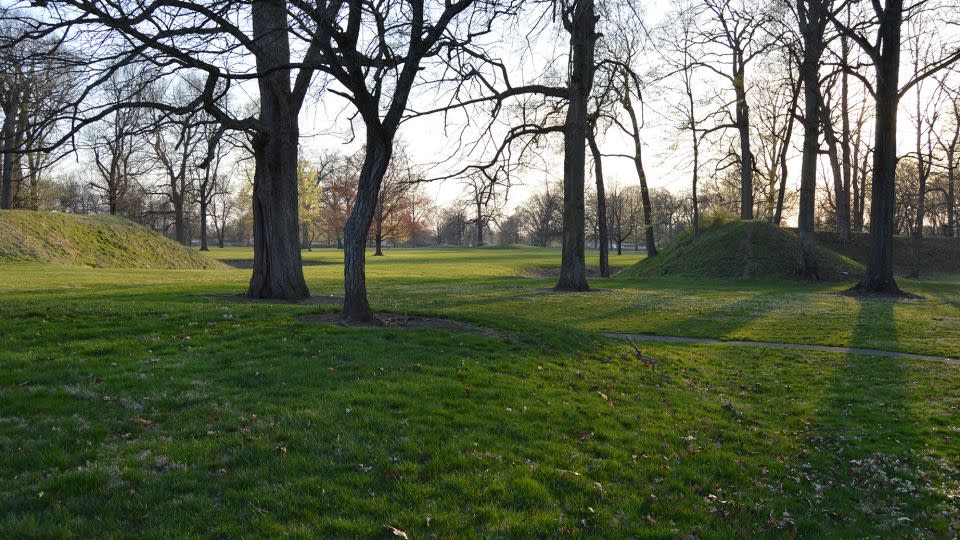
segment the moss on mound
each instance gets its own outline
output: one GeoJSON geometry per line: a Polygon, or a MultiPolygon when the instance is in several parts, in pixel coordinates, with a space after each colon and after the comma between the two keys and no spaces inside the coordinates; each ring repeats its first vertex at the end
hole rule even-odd
{"type": "Polygon", "coordinates": [[[40,262],[75,266],[170,269],[226,268],[221,263],[189,249],[151,230],[120,217],[103,215],[85,215],[19,210],[0,211],[0,262],[40,262]]]}
{"type": "MultiPolygon", "coordinates": [[[[660,275],[676,275],[728,279],[788,279],[794,277],[797,245],[797,236],[794,232],[763,221],[733,221],[704,228],[696,238],[691,232],[684,233],[654,257],[642,261],[617,275],[623,277],[638,277],[660,275]]],[[[857,275],[863,269],[860,264],[822,246],[818,246],[818,262],[821,280],[845,280],[857,275]]]]}

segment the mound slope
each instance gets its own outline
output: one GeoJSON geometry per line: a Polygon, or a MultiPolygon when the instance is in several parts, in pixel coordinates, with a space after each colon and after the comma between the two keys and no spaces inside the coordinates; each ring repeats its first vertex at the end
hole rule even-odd
{"type": "Polygon", "coordinates": [[[160,234],[120,217],[103,215],[86,215],[20,210],[0,211],[0,262],[40,262],[76,266],[128,268],[184,269],[225,268],[221,263],[184,247],[160,234]]]}
{"type": "MultiPolygon", "coordinates": [[[[662,275],[675,275],[730,279],[787,279],[795,277],[795,262],[797,246],[797,236],[794,232],[763,221],[733,221],[704,229],[696,239],[691,232],[683,234],[656,256],[642,261],[624,270],[617,276],[634,277],[662,275]]],[[[863,267],[855,261],[822,246],[818,246],[818,261],[821,280],[844,280],[857,276],[863,267]]]]}

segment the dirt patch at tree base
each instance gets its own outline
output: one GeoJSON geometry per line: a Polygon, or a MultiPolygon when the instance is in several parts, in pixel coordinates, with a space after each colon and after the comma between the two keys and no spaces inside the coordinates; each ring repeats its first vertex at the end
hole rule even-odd
{"type": "MultiPolygon", "coordinates": [[[[558,278],[560,275],[560,267],[528,267],[520,270],[520,276],[528,278],[558,278]]],[[[588,266],[586,272],[587,277],[600,277],[600,272],[598,267],[588,266]]],[[[626,267],[620,266],[610,266],[610,273],[612,276],[626,267]]]]}
{"type": "Polygon", "coordinates": [[[883,299],[896,301],[899,300],[925,300],[925,297],[911,293],[903,291],[897,293],[881,292],[864,292],[854,288],[852,288],[836,293],[842,296],[846,296],[855,298],[878,299],[883,299]]]}
{"type": "Polygon", "coordinates": [[[370,329],[385,328],[412,329],[437,329],[455,331],[480,333],[486,336],[501,339],[510,338],[506,332],[450,319],[380,312],[376,314],[373,321],[361,323],[353,323],[345,321],[337,313],[321,314],[309,314],[296,317],[299,321],[309,324],[330,324],[347,328],[366,328],[370,329]]]}
{"type": "Polygon", "coordinates": [[[276,304],[307,304],[330,305],[343,305],[343,297],[331,295],[314,295],[302,300],[292,300],[261,298],[251,298],[244,294],[238,294],[225,297],[209,297],[222,300],[257,303],[276,304]]]}
{"type": "MultiPolygon", "coordinates": [[[[220,259],[221,263],[225,264],[234,269],[253,269],[254,262],[253,259],[220,259]]],[[[336,264],[340,263],[321,261],[305,261],[307,260],[301,262],[301,266],[326,266],[336,264]]]]}

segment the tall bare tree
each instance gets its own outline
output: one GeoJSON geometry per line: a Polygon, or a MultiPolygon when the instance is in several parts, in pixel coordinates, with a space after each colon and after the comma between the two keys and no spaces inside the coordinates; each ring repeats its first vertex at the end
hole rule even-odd
{"type": "Polygon", "coordinates": [[[873,150],[869,252],[866,271],[853,290],[862,293],[900,294],[900,290],[893,275],[893,244],[896,192],[897,138],[897,114],[900,100],[906,92],[922,80],[955,63],[960,57],[960,46],[944,43],[944,50],[937,57],[920,67],[904,82],[900,81],[902,34],[904,22],[923,10],[935,9],[938,17],[943,18],[952,14],[949,7],[925,2],[908,4],[901,0],[878,0],[872,4],[872,14],[868,14],[866,22],[848,24],[834,16],[830,17],[838,30],[860,46],[872,65],[874,73],[874,82],[855,71],[850,71],[868,87],[875,100],[875,140],[873,150]]]}
{"type": "Polygon", "coordinates": [[[739,138],[740,200],[740,219],[754,219],[754,194],[753,179],[754,161],[751,143],[750,110],[748,99],[747,68],[773,45],[764,32],[764,25],[768,24],[769,18],[763,5],[749,0],[704,0],[704,4],[711,15],[712,24],[702,30],[704,39],[723,50],[728,58],[726,71],[706,58],[699,65],[709,69],[729,82],[734,92],[734,113],[730,127],[735,128],[739,138]]]}

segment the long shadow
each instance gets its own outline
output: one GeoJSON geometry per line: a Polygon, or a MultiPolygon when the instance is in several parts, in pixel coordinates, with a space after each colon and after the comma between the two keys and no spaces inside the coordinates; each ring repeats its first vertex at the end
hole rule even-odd
{"type": "MultiPolygon", "coordinates": [[[[801,481],[795,488],[802,494],[793,501],[808,500],[810,505],[794,509],[799,537],[864,537],[878,535],[882,537],[910,537],[927,501],[918,490],[919,452],[924,446],[919,428],[911,413],[908,380],[909,361],[850,354],[841,359],[836,366],[834,376],[824,392],[824,400],[818,415],[805,433],[806,448],[791,466],[801,481]]],[[[860,301],[861,309],[853,340],[854,344],[861,343],[879,328],[894,339],[897,331],[893,313],[896,302],[892,300],[860,301]]]]}

